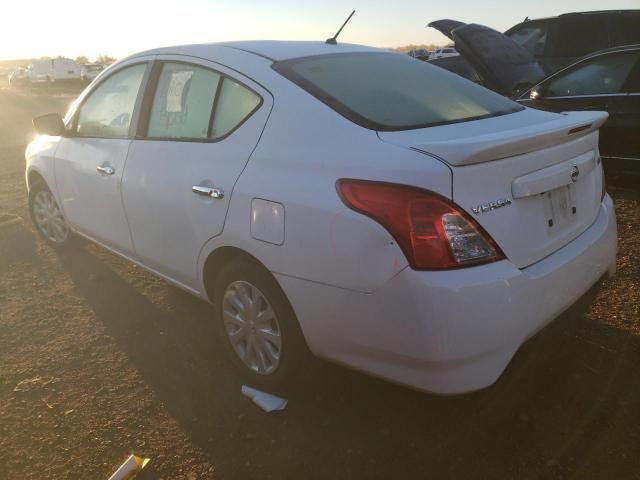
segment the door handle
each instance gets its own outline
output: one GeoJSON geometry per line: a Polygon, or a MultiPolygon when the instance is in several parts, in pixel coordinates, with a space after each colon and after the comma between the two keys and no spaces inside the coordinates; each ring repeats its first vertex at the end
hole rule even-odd
{"type": "Polygon", "coordinates": [[[196,193],[196,194],[213,198],[218,199],[224,199],[224,191],[221,189],[213,187],[198,186],[192,186],[192,192],[196,193]]]}
{"type": "Polygon", "coordinates": [[[112,175],[115,173],[115,169],[113,167],[109,166],[98,166],[97,165],[96,170],[102,174],[108,175],[112,175]]]}

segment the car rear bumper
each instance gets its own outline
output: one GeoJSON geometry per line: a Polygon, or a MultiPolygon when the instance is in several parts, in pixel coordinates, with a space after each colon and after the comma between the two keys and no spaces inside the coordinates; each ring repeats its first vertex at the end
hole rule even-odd
{"type": "Polygon", "coordinates": [[[463,393],[487,387],[496,381],[522,343],[576,302],[606,273],[615,271],[617,236],[613,203],[607,195],[601,206],[596,221],[576,239],[546,258],[524,269],[518,269],[508,260],[462,270],[424,272],[406,268],[383,287],[369,294],[334,287],[276,274],[296,312],[310,349],[319,356],[421,390],[442,394],[463,393]]]}

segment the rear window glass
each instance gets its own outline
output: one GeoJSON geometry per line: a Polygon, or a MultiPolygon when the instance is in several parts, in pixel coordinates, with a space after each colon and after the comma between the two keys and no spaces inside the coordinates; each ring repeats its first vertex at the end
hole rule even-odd
{"type": "Polygon", "coordinates": [[[512,113],[523,108],[510,100],[443,69],[401,54],[369,52],[323,55],[296,59],[274,63],[274,69],[353,122],[367,128],[384,131],[413,129],[512,113]]]}

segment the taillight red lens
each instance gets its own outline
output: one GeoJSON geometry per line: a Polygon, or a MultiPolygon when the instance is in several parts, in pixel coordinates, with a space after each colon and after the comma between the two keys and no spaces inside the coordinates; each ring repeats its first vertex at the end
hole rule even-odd
{"type": "Polygon", "coordinates": [[[405,254],[412,268],[429,270],[457,268],[470,265],[493,262],[504,258],[503,254],[486,232],[470,217],[452,202],[438,194],[411,186],[372,181],[345,179],[337,181],[337,190],[344,203],[350,208],[375,220],[388,230],[405,254]]]}

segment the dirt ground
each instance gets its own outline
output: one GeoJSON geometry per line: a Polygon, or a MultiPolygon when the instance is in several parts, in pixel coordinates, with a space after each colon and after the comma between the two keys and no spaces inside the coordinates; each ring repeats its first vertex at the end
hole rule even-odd
{"type": "Polygon", "coordinates": [[[640,190],[633,180],[615,177],[609,186],[618,212],[620,247],[617,275],[600,286],[523,347],[496,385],[481,392],[452,398],[425,395],[316,360],[306,381],[290,388],[288,407],[282,412],[265,414],[240,394],[241,382],[223,356],[213,331],[210,307],[98,247],[89,245],[63,254],[51,250],[36,235],[27,213],[23,152],[30,135],[30,118],[39,114],[65,110],[74,95],[63,92],[18,93],[0,88],[0,216],[13,213],[24,220],[0,227],[0,479],[106,479],[131,451],[152,459],[138,479],[355,479],[359,478],[508,479],[640,479],[640,190]]]}

